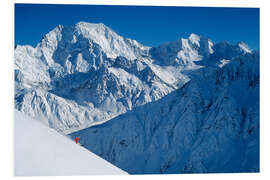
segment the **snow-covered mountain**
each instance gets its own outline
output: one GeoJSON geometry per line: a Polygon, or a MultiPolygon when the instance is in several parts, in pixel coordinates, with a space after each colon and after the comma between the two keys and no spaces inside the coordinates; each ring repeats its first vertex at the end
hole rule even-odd
{"type": "Polygon", "coordinates": [[[121,37],[102,23],[98,24],[80,22],[70,27],[58,26],[43,37],[36,47],[17,45],[15,49],[15,107],[29,116],[40,119],[45,123],[58,131],[66,133],[85,128],[95,124],[100,124],[134,108],[159,99],[181,87],[191,78],[184,72],[199,69],[205,65],[197,63],[214,56],[214,60],[229,59],[241,53],[252,53],[243,42],[233,46],[226,42],[215,44],[209,39],[192,34],[187,39],[181,38],[175,42],[167,43],[152,48],[142,45],[136,41],[121,37]]]}
{"type": "Polygon", "coordinates": [[[127,174],[127,173],[116,167],[94,154],[67,138],[61,135],[54,130],[45,126],[36,120],[30,118],[15,109],[14,115],[15,119],[15,176],[39,176],[80,175],[123,174],[127,174]]]}
{"type": "Polygon", "coordinates": [[[79,136],[83,146],[124,170],[132,174],[187,173],[255,172],[259,172],[259,58],[258,54],[254,52],[238,56],[226,63],[221,66],[209,66],[190,73],[191,80],[181,88],[158,100],[136,108],[103,124],[87,128],[70,134],[73,138],[79,136]]]}
{"type": "Polygon", "coordinates": [[[233,45],[226,41],[215,43],[208,38],[192,34],[187,38],[180,38],[175,41],[162,44],[156,47],[147,47],[133,40],[122,37],[109,28],[102,24],[80,22],[70,27],[58,26],[43,37],[36,47],[17,45],[15,49],[15,105],[16,109],[30,116],[39,120],[58,131],[72,137],[79,136],[83,146],[129,173],[139,174],[146,173],[230,172],[259,172],[259,53],[248,48],[246,44],[242,42],[233,45]]]}
{"type": "Polygon", "coordinates": [[[116,116],[141,105],[157,100],[180,87],[190,79],[180,72],[185,68],[182,66],[170,64],[163,65],[155,58],[162,47],[157,47],[155,52],[152,48],[141,45],[137,41],[121,37],[103,24],[95,24],[80,22],[70,27],[58,26],[43,37],[36,47],[17,45],[15,49],[15,105],[18,110],[33,117],[37,117],[56,130],[65,133],[80,129],[106,121],[116,116]]]}

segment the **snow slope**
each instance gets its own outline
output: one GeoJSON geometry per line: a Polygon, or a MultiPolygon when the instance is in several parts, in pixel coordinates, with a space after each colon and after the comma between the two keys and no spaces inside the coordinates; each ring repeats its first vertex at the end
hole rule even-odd
{"type": "Polygon", "coordinates": [[[54,130],[45,126],[41,123],[26,116],[15,109],[15,176],[40,176],[71,175],[81,175],[116,174],[127,174],[127,173],[114,166],[101,158],[90,152],[84,148],[76,144],[71,140],[61,135],[54,130]]]}

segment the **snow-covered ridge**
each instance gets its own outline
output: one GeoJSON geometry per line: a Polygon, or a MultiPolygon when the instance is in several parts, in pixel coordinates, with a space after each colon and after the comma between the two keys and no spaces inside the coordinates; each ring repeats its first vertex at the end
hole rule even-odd
{"type": "Polygon", "coordinates": [[[59,25],[43,37],[36,47],[18,45],[15,49],[15,108],[32,117],[42,117],[47,124],[58,131],[67,133],[105,122],[117,116],[140,106],[157,100],[180,88],[191,79],[190,72],[209,66],[219,67],[223,59],[229,60],[244,54],[252,54],[244,43],[233,45],[226,43],[220,43],[214,44],[210,39],[193,34],[186,38],[181,38],[174,42],[166,43],[156,47],[147,47],[134,40],[122,37],[101,23],[97,24],[80,22],[72,26],[66,27],[59,25]]]}
{"type": "Polygon", "coordinates": [[[110,174],[108,175],[117,174],[127,174],[127,173],[116,167],[89,151],[78,145],[73,141],[61,135],[54,130],[47,127],[35,120],[28,117],[19,111],[15,110],[15,156],[15,176],[52,176],[83,175],[99,175],[110,174]]]}
{"type": "Polygon", "coordinates": [[[154,48],[150,49],[150,53],[153,57],[154,59],[158,59],[162,64],[169,65],[179,65],[189,69],[196,68],[196,63],[195,65],[194,61],[199,61],[203,59],[204,58],[208,58],[212,53],[213,55],[213,48],[212,50],[213,45],[212,41],[210,39],[203,37],[201,37],[195,34],[191,34],[187,39],[183,38],[181,38],[174,42],[166,43],[154,48]]]}
{"type": "Polygon", "coordinates": [[[105,123],[75,132],[70,135],[72,137],[81,136],[81,141],[83,146],[100,156],[131,174],[206,173],[259,172],[259,56],[256,54],[246,54],[232,59],[231,62],[221,67],[215,67],[211,66],[203,68],[193,72],[191,80],[182,87],[158,100],[136,108],[105,123]]]}

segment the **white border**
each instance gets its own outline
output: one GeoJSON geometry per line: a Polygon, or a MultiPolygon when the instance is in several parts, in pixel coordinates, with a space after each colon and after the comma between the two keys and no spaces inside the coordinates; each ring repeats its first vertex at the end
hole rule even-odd
{"type": "Polygon", "coordinates": [[[14,32],[14,10],[13,3],[38,3],[61,4],[99,4],[122,5],[148,5],[183,6],[197,6],[220,7],[260,7],[260,25],[261,23],[260,31],[261,73],[261,81],[260,85],[261,91],[261,112],[260,116],[261,128],[261,169],[260,167],[261,173],[239,174],[206,174],[184,175],[155,175],[133,176],[93,176],[79,177],[75,176],[63,177],[21,177],[20,180],[37,179],[61,179],[65,180],[78,179],[87,179],[91,178],[98,179],[104,179],[108,178],[113,179],[147,179],[151,178],[159,180],[166,178],[175,179],[214,179],[238,179],[242,178],[247,179],[270,179],[268,171],[270,170],[269,160],[270,148],[269,150],[270,136],[269,134],[270,130],[270,120],[268,112],[270,112],[270,108],[269,104],[270,100],[269,96],[270,92],[269,84],[270,80],[270,71],[268,70],[270,67],[270,45],[269,32],[270,34],[269,23],[270,13],[269,0],[165,0],[93,0],[13,0],[2,0],[1,3],[0,17],[1,29],[0,37],[1,41],[0,72],[1,72],[0,79],[1,86],[0,99],[1,104],[0,109],[1,114],[0,147],[0,180],[13,179],[13,151],[11,147],[13,147],[13,81],[13,64],[14,32]]]}
{"type": "Polygon", "coordinates": [[[60,4],[96,4],[101,5],[105,4],[114,5],[142,5],[163,6],[203,6],[212,7],[210,6],[217,7],[259,7],[262,1],[261,0],[257,1],[253,0],[233,0],[235,1],[229,0],[177,0],[166,0],[168,1],[162,0],[113,0],[15,0],[16,3],[39,3],[60,4]]]}

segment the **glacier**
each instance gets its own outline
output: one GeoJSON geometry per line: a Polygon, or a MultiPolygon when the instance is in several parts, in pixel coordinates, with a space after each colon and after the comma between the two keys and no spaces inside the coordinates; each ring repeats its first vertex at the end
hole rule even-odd
{"type": "Polygon", "coordinates": [[[76,25],[65,27],[60,25],[45,35],[35,47],[27,45],[17,45],[14,50],[15,68],[15,108],[31,117],[39,120],[46,125],[71,138],[80,137],[82,146],[122,169],[131,174],[190,173],[245,172],[259,172],[259,51],[251,50],[243,41],[233,45],[226,41],[215,43],[206,37],[193,34],[186,38],[180,38],[173,42],[168,42],[155,47],[145,46],[134,40],[120,36],[102,23],[96,24],[79,21],[76,25]]]}

